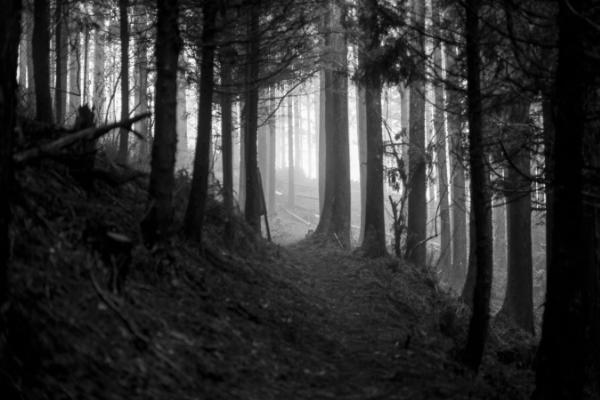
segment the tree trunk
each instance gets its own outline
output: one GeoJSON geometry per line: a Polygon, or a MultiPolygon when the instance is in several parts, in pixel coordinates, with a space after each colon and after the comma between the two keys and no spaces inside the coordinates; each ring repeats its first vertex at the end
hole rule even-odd
{"type": "Polygon", "coordinates": [[[582,399],[587,367],[587,356],[590,349],[586,335],[589,330],[587,315],[589,304],[585,292],[588,268],[592,269],[598,266],[586,266],[586,239],[583,234],[584,219],[582,203],[583,140],[585,126],[584,101],[585,97],[587,65],[584,54],[584,37],[581,16],[586,14],[583,0],[573,0],[559,3],[558,22],[559,29],[558,52],[558,66],[555,84],[556,90],[554,119],[555,123],[555,136],[553,156],[553,216],[552,255],[547,274],[547,287],[542,334],[538,356],[534,399],[582,399]]]}
{"type": "MultiPolygon", "coordinates": [[[[140,37],[136,45],[136,51],[135,74],[136,79],[135,88],[135,102],[138,113],[144,113],[148,111],[148,64],[147,57],[148,50],[147,45],[147,41],[145,37],[140,37]]],[[[149,145],[152,141],[148,120],[144,119],[137,124],[134,128],[138,132],[147,140],[139,142],[139,150],[137,156],[140,164],[146,165],[149,154],[149,145]]],[[[144,32],[147,28],[147,18],[143,9],[138,9],[137,28],[139,32],[144,32]]],[[[179,100],[176,105],[179,106],[179,100]]]]}
{"type": "Polygon", "coordinates": [[[27,103],[31,109],[29,116],[33,119],[37,114],[35,80],[35,72],[33,50],[33,40],[34,20],[32,11],[27,9],[27,7],[23,7],[23,13],[22,13],[25,23],[26,28],[23,33],[23,40],[27,42],[26,50],[27,76],[27,103]]]}
{"type": "Polygon", "coordinates": [[[360,187],[361,203],[361,221],[359,239],[359,243],[363,243],[364,239],[366,204],[367,182],[367,136],[366,123],[367,107],[365,101],[365,89],[363,84],[357,81],[356,88],[356,105],[358,146],[359,156],[360,187]]]}
{"type": "Polygon", "coordinates": [[[89,85],[90,81],[89,76],[89,50],[90,34],[89,27],[86,25],[82,34],[84,46],[83,47],[83,88],[82,92],[83,104],[89,104],[89,85]]]}
{"type": "Polygon", "coordinates": [[[260,233],[261,226],[260,219],[260,200],[258,190],[259,189],[257,156],[258,86],[260,52],[259,10],[260,6],[260,0],[256,4],[251,6],[248,24],[248,33],[249,37],[248,48],[248,55],[245,80],[246,80],[246,105],[245,146],[246,195],[245,204],[245,218],[248,223],[255,231],[260,233]]]}
{"type": "Polygon", "coordinates": [[[294,122],[293,111],[293,101],[290,95],[287,100],[288,133],[288,199],[287,203],[288,207],[293,207],[295,199],[295,154],[294,147],[295,143],[294,138],[295,134],[293,120],[294,122]]]}
{"type": "Polygon", "coordinates": [[[489,325],[489,310],[493,263],[491,207],[491,197],[489,191],[489,174],[487,170],[482,128],[482,103],[480,83],[480,72],[481,68],[479,36],[479,18],[480,0],[466,0],[466,46],[467,68],[467,94],[470,154],[472,211],[474,216],[476,240],[474,244],[477,267],[473,300],[473,307],[469,327],[467,343],[464,353],[464,360],[467,366],[474,370],[478,370],[482,358],[489,325]]]}
{"type": "Polygon", "coordinates": [[[56,58],[55,56],[56,68],[55,95],[55,104],[56,122],[61,125],[65,123],[66,92],[67,94],[67,72],[68,50],[68,40],[67,42],[68,31],[66,28],[66,21],[67,15],[64,0],[57,0],[55,14],[55,34],[56,58]]]}
{"type": "MultiPolygon", "coordinates": [[[[427,232],[426,228],[427,216],[426,191],[425,129],[425,105],[424,62],[420,62],[417,68],[415,80],[410,84],[409,161],[409,185],[406,254],[407,259],[417,265],[424,266],[426,262],[426,238],[427,232]]],[[[422,33],[425,27],[425,15],[424,2],[416,1],[413,3],[414,23],[422,33]]],[[[425,49],[423,35],[419,34],[417,41],[414,45],[423,53],[425,49]]]]}
{"type": "Polygon", "coordinates": [[[504,195],[497,195],[497,204],[492,205],[493,237],[493,271],[507,271],[508,262],[507,261],[507,208],[506,208],[504,195]]]}
{"type": "Polygon", "coordinates": [[[516,144],[509,150],[510,164],[506,169],[506,183],[505,188],[507,207],[507,222],[508,270],[505,299],[500,313],[516,323],[519,327],[534,334],[533,295],[531,223],[531,188],[529,176],[530,166],[530,155],[522,138],[530,136],[520,127],[527,124],[529,113],[529,102],[524,103],[513,105],[510,111],[510,123],[515,125],[511,134],[510,142],[516,144]]]}
{"type": "Polygon", "coordinates": [[[12,190],[15,186],[13,182],[12,160],[13,140],[17,115],[16,111],[17,103],[17,65],[19,41],[21,26],[21,0],[9,0],[3,3],[3,9],[0,15],[0,187],[3,188],[0,198],[0,304],[4,309],[9,293],[9,278],[8,263],[11,251],[10,247],[9,228],[11,217],[10,205],[12,194],[12,190]]]}
{"type": "MultiPolygon", "coordinates": [[[[364,220],[361,250],[366,257],[380,257],[387,254],[385,229],[383,187],[383,151],[382,128],[382,82],[377,69],[367,68],[364,81],[364,103],[366,143],[366,170],[364,220]]],[[[365,21],[364,25],[365,35],[364,45],[359,47],[359,65],[365,69],[371,51],[378,51],[380,44],[380,36],[374,29],[378,20],[375,13],[376,0],[363,1],[358,11],[362,14],[361,20],[365,21]]],[[[360,125],[360,112],[363,107],[360,103],[361,99],[357,98],[359,123],[360,125]]],[[[361,133],[359,124],[359,144],[361,133]]],[[[361,179],[361,190],[364,182],[361,179]]],[[[360,83],[357,87],[360,93],[360,83]]]]}
{"type": "Polygon", "coordinates": [[[448,84],[446,88],[447,98],[446,102],[448,131],[450,141],[452,208],[451,206],[452,226],[452,270],[447,274],[450,286],[458,293],[464,283],[467,272],[467,264],[468,260],[467,253],[467,232],[466,191],[465,170],[461,158],[463,152],[461,144],[461,106],[460,95],[457,90],[459,81],[454,47],[449,45],[446,49],[446,63],[448,84]]]}
{"type": "MultiPolygon", "coordinates": [[[[120,30],[121,66],[121,120],[126,120],[129,116],[129,33],[128,10],[128,0],[119,0],[120,30]]],[[[118,160],[125,165],[128,161],[128,152],[129,130],[122,128],[119,132],[119,141],[118,160]]]]}
{"type": "Polygon", "coordinates": [[[53,123],[52,110],[52,103],[50,91],[50,67],[49,63],[50,51],[49,12],[49,4],[48,0],[34,0],[34,26],[32,38],[32,46],[36,101],[36,119],[42,122],[49,123],[53,123]]]}
{"type": "MultiPolygon", "coordinates": [[[[436,82],[434,88],[434,99],[435,103],[434,114],[434,126],[436,138],[437,171],[438,175],[439,212],[440,232],[440,253],[438,261],[438,267],[442,272],[443,276],[447,276],[450,271],[452,252],[448,177],[448,170],[446,152],[447,152],[446,139],[444,91],[444,85],[440,82],[436,82]]],[[[441,79],[443,75],[442,62],[442,47],[440,39],[436,39],[434,54],[434,66],[436,73],[441,79]]],[[[441,6],[438,1],[433,1],[433,20],[434,25],[433,29],[439,31],[441,6]]],[[[433,32],[436,37],[439,32],[433,32]]]]}
{"type": "Polygon", "coordinates": [[[233,130],[232,117],[232,97],[230,93],[232,82],[233,53],[231,49],[224,49],[221,53],[221,78],[222,92],[220,97],[221,115],[222,164],[223,174],[223,202],[225,210],[225,221],[224,238],[226,242],[232,239],[234,234],[232,221],[233,213],[233,167],[232,163],[233,153],[232,130],[233,130]]]}
{"type": "Polygon", "coordinates": [[[72,125],[75,121],[78,109],[81,104],[80,68],[80,33],[76,30],[74,26],[70,25],[69,30],[70,35],[69,40],[69,103],[67,119],[72,125]]]}
{"type": "Polygon", "coordinates": [[[367,106],[366,120],[367,142],[366,200],[365,210],[364,237],[361,248],[365,255],[371,257],[378,257],[387,255],[384,214],[383,183],[383,153],[381,107],[381,83],[377,77],[371,77],[372,81],[368,83],[365,93],[365,98],[367,106]]]}
{"type": "Polygon", "coordinates": [[[149,210],[142,224],[145,241],[149,244],[166,238],[173,219],[173,207],[174,173],[176,142],[176,135],[175,131],[176,121],[177,67],[181,41],[179,37],[178,18],[178,5],[176,0],[157,0],[157,6],[156,67],[157,71],[156,86],[155,115],[155,136],[153,141],[149,193],[149,210]]]}
{"type": "Polygon", "coordinates": [[[216,15],[216,6],[210,2],[203,7],[203,30],[200,44],[201,52],[200,78],[199,89],[199,101],[197,135],[193,169],[193,175],[189,201],[186,212],[185,225],[185,232],[188,237],[202,244],[202,233],[205,211],[205,207],[208,190],[208,179],[210,163],[211,134],[214,63],[214,51],[215,47],[214,38],[215,33],[214,22],[216,15]]]}
{"type": "MultiPolygon", "coordinates": [[[[267,200],[267,209],[272,216],[275,212],[275,203],[276,163],[276,149],[277,141],[276,136],[277,132],[276,127],[276,118],[274,114],[269,120],[268,125],[269,129],[268,150],[267,188],[266,198],[267,200]]],[[[270,87],[270,94],[271,98],[269,102],[269,108],[271,113],[275,113],[276,102],[275,99],[275,87],[270,87]]]]}
{"type": "Polygon", "coordinates": [[[104,74],[105,56],[105,49],[106,35],[104,31],[105,27],[105,20],[102,9],[96,4],[95,9],[96,22],[97,26],[94,36],[95,43],[94,54],[94,68],[93,105],[98,121],[104,120],[105,104],[105,78],[104,74]]]}
{"type": "Polygon", "coordinates": [[[246,109],[245,94],[243,94],[240,102],[239,123],[240,127],[239,132],[240,136],[239,155],[239,182],[238,203],[240,208],[243,213],[244,211],[245,202],[246,194],[246,170],[245,141],[246,109]]]}
{"type": "Polygon", "coordinates": [[[474,214],[472,208],[469,214],[469,245],[468,252],[467,269],[464,283],[461,294],[461,299],[469,308],[473,309],[473,297],[477,272],[477,265],[475,249],[476,238],[474,214]]]}
{"type": "Polygon", "coordinates": [[[323,207],[325,195],[326,163],[326,130],[325,123],[326,119],[325,98],[326,94],[325,77],[325,71],[323,68],[319,73],[319,92],[318,97],[319,99],[317,124],[318,132],[318,182],[319,204],[319,214],[323,214],[323,207]]]}
{"type": "Polygon", "coordinates": [[[302,136],[301,115],[300,108],[299,91],[295,91],[297,92],[293,96],[293,105],[294,127],[294,173],[302,175],[303,171],[302,152],[303,151],[301,143],[302,141],[302,136]]]}
{"type": "MultiPolygon", "coordinates": [[[[186,89],[187,85],[185,75],[183,72],[179,72],[177,82],[177,125],[176,123],[177,138],[176,171],[190,166],[189,165],[188,136],[187,131],[187,108],[186,89]]],[[[184,67],[183,55],[180,55],[179,65],[184,67]]]]}
{"type": "Polygon", "coordinates": [[[344,18],[345,9],[335,3],[330,3],[328,13],[328,27],[329,31],[326,36],[327,53],[325,56],[327,64],[324,75],[325,95],[324,113],[325,119],[325,182],[323,208],[315,234],[339,244],[344,248],[350,248],[350,172],[349,149],[348,114],[347,50],[346,38],[342,26],[344,18]]]}

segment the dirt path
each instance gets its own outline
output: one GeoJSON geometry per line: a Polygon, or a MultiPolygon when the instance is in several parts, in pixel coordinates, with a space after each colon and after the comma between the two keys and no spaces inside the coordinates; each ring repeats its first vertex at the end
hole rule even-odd
{"type": "Polygon", "coordinates": [[[435,310],[431,305],[434,301],[434,288],[427,285],[427,276],[405,266],[401,269],[393,259],[370,261],[333,249],[319,249],[306,244],[289,245],[289,261],[298,271],[286,279],[301,291],[312,305],[323,313],[306,316],[328,342],[334,344],[322,354],[323,368],[305,382],[306,393],[290,392],[290,398],[373,399],[426,399],[467,398],[473,386],[464,378],[457,378],[453,372],[457,366],[445,356],[449,342],[440,333],[434,333],[436,321],[435,310]]]}

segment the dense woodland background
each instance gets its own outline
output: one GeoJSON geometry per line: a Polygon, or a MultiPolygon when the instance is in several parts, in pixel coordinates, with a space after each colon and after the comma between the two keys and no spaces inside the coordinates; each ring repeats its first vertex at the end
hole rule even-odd
{"type": "Polygon", "coordinates": [[[600,397],[600,146],[599,137],[600,6],[591,0],[429,0],[425,1],[357,0],[4,0],[0,23],[0,387],[12,398],[421,398],[594,399],[600,397]]]}

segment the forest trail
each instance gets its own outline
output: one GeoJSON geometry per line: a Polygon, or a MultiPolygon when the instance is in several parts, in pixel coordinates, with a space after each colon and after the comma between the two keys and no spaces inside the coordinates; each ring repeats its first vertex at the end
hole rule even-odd
{"type": "Polygon", "coordinates": [[[358,399],[428,399],[469,398],[469,394],[478,385],[455,373],[461,368],[446,356],[452,342],[440,334],[436,326],[439,319],[433,306],[435,291],[432,281],[428,281],[425,273],[420,273],[410,266],[399,267],[396,259],[367,260],[333,248],[320,248],[305,242],[287,246],[289,260],[297,270],[295,276],[283,277],[302,292],[308,302],[323,313],[306,316],[318,330],[318,334],[334,345],[322,354],[323,369],[306,375],[305,394],[291,393],[289,398],[358,399]]]}

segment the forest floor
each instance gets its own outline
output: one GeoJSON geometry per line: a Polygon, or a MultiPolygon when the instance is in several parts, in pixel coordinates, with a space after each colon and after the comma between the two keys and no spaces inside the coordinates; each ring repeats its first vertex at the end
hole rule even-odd
{"type": "MultiPolygon", "coordinates": [[[[21,191],[14,210],[12,280],[13,300],[9,308],[1,311],[0,360],[0,391],[18,399],[302,399],[526,399],[532,390],[533,339],[500,323],[492,328],[482,371],[475,377],[456,360],[466,337],[467,311],[439,289],[434,276],[424,268],[401,263],[392,257],[372,260],[306,239],[280,246],[254,237],[240,221],[235,241],[222,241],[222,211],[216,200],[209,203],[205,250],[181,239],[151,249],[136,243],[124,294],[111,293],[106,283],[109,272],[101,260],[106,248],[99,244],[98,232],[108,230],[132,237],[139,244],[138,223],[143,214],[143,184],[131,183],[117,187],[98,182],[86,190],[57,165],[22,170],[17,177],[21,191]]],[[[280,212],[274,231],[275,238],[296,219],[280,212]]],[[[186,198],[185,179],[179,179],[178,198],[186,198]]]]}

